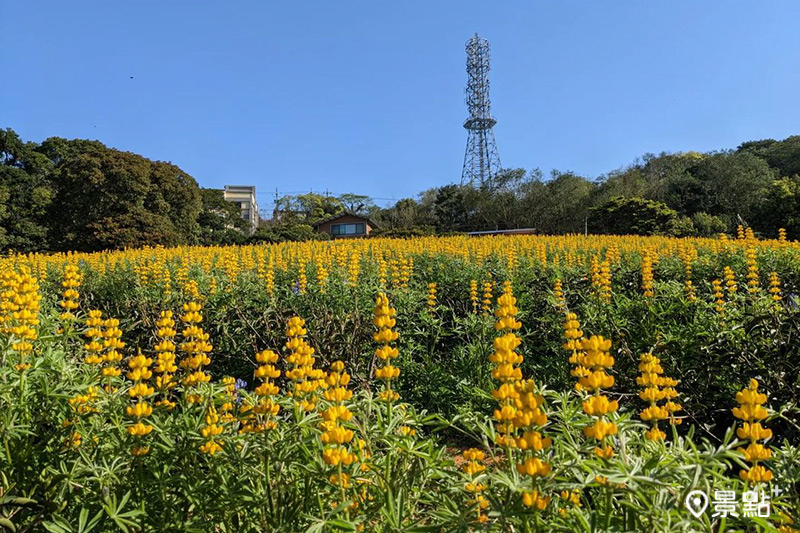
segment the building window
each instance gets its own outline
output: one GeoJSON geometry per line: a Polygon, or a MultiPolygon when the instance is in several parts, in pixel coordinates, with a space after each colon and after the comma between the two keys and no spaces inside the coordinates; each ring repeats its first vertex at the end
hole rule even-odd
{"type": "Polygon", "coordinates": [[[349,224],[332,224],[330,230],[332,235],[336,236],[353,235],[365,235],[365,223],[353,223],[349,224]]]}

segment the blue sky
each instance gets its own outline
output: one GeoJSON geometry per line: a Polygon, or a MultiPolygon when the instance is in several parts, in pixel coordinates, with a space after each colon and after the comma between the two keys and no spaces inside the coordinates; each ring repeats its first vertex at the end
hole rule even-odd
{"type": "Polygon", "coordinates": [[[464,128],[465,41],[476,32],[490,40],[492,51],[491,86],[496,137],[503,167],[571,170],[592,177],[627,164],[646,152],[724,149],[752,139],[781,138],[800,132],[800,109],[796,97],[800,81],[800,48],[796,37],[800,3],[795,0],[760,2],[731,0],[501,1],[262,1],[140,0],[133,2],[98,0],[7,0],[0,9],[0,47],[3,51],[4,80],[0,87],[0,127],[12,127],[26,140],[40,141],[50,136],[97,139],[110,146],[177,164],[207,188],[231,184],[256,184],[262,209],[268,208],[274,193],[305,191],[356,192],[378,197],[381,204],[460,179],[466,136],[464,128]]]}

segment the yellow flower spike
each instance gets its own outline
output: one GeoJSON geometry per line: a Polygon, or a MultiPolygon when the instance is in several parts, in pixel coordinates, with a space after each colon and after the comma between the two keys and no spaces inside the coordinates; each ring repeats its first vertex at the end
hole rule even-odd
{"type": "Polygon", "coordinates": [[[79,298],[79,293],[77,289],[81,286],[83,280],[83,276],[77,265],[69,264],[64,267],[63,280],[61,284],[64,289],[62,293],[62,300],[57,303],[64,310],[60,315],[60,319],[65,322],[70,322],[75,320],[75,316],[74,312],[79,306],[78,300],[79,298]]]}
{"type": "Polygon", "coordinates": [[[475,482],[475,477],[480,475],[487,469],[481,462],[485,457],[484,451],[473,448],[463,451],[462,456],[465,461],[461,468],[472,480],[465,484],[465,492],[471,497],[467,500],[467,504],[475,506],[476,516],[476,520],[480,523],[484,523],[488,521],[488,517],[484,512],[489,506],[489,502],[482,493],[487,489],[486,484],[475,482]]]}
{"type": "MultiPolygon", "coordinates": [[[[614,378],[606,372],[615,364],[614,358],[610,355],[612,344],[610,339],[595,335],[588,338],[582,338],[571,346],[573,353],[571,361],[575,366],[571,374],[578,378],[577,390],[584,391],[589,394],[582,403],[582,409],[584,413],[594,418],[592,425],[584,428],[584,433],[587,437],[598,441],[599,445],[595,450],[595,454],[601,458],[607,459],[613,456],[613,449],[606,441],[607,437],[615,435],[618,430],[616,424],[607,420],[606,416],[617,411],[619,406],[617,400],[611,400],[602,393],[603,389],[611,388],[615,382],[614,378]]],[[[568,323],[574,319],[568,316],[568,323]]]]}
{"type": "Polygon", "coordinates": [[[183,305],[184,314],[180,319],[185,325],[181,333],[183,340],[179,346],[179,350],[184,354],[178,365],[187,372],[182,380],[188,395],[195,394],[193,390],[198,384],[210,381],[210,376],[202,369],[211,363],[211,359],[207,355],[213,348],[209,341],[209,336],[199,325],[203,318],[200,312],[202,308],[201,304],[193,301],[183,305]]]}
{"type": "MultiPolygon", "coordinates": [[[[320,439],[324,446],[322,457],[324,463],[338,469],[329,478],[331,483],[340,487],[340,497],[345,499],[345,489],[350,487],[350,474],[342,470],[356,461],[358,457],[348,449],[347,445],[354,440],[355,432],[344,425],[353,418],[353,414],[343,402],[350,400],[352,393],[346,387],[350,380],[350,376],[345,370],[345,364],[341,361],[336,361],[331,364],[330,371],[325,380],[326,384],[329,388],[324,393],[325,399],[332,403],[322,414],[323,421],[319,424],[322,430],[320,439]]],[[[357,444],[361,449],[365,443],[358,439],[357,444]]]]}
{"type": "Polygon", "coordinates": [[[737,428],[737,436],[741,439],[746,439],[750,442],[747,447],[741,447],[737,450],[743,454],[746,461],[752,465],[749,469],[741,469],[740,474],[741,479],[752,485],[763,482],[770,482],[773,478],[772,472],[759,463],[772,457],[772,451],[759,441],[768,439],[772,437],[772,432],[761,425],[760,421],[766,418],[768,414],[766,409],[762,406],[767,400],[767,395],[758,391],[759,384],[756,379],[751,379],[747,388],[736,393],[736,401],[741,405],[732,409],[733,415],[743,421],[742,427],[737,428]]]}
{"type": "Polygon", "coordinates": [[[641,264],[642,290],[645,298],[652,298],[654,293],[653,290],[653,281],[652,258],[648,250],[642,255],[641,264]]]}
{"type": "Polygon", "coordinates": [[[437,283],[428,283],[428,289],[426,301],[427,307],[431,309],[435,308],[437,304],[437,283]]]}
{"type": "Polygon", "coordinates": [[[472,279],[474,280],[470,280],[469,291],[470,300],[472,307],[472,311],[475,315],[478,311],[480,300],[478,293],[478,284],[477,280],[472,279]]]}
{"type": "Polygon", "coordinates": [[[399,339],[399,333],[393,329],[396,324],[395,316],[397,311],[390,306],[388,298],[383,292],[376,297],[374,312],[373,325],[379,330],[373,334],[373,339],[382,346],[375,350],[376,357],[384,364],[375,370],[375,376],[384,382],[384,389],[379,395],[380,400],[389,403],[396,401],[400,397],[391,387],[391,382],[399,377],[400,369],[389,362],[399,356],[399,350],[389,345],[399,339]]]}
{"type": "MultiPolygon", "coordinates": [[[[520,365],[523,361],[523,356],[516,351],[521,345],[521,339],[513,332],[522,326],[516,318],[518,312],[511,282],[507,281],[503,285],[503,291],[497,300],[495,329],[500,333],[493,341],[494,350],[489,359],[494,365],[491,376],[501,384],[491,393],[498,402],[498,408],[494,410],[497,434],[495,442],[499,446],[505,447],[509,464],[514,466],[519,474],[529,476],[533,478],[547,476],[551,467],[537,455],[551,446],[551,439],[542,437],[540,430],[547,422],[547,417],[542,408],[544,399],[538,392],[533,380],[523,380],[520,365]],[[518,450],[518,459],[511,450],[518,450]]],[[[471,475],[484,468],[480,463],[472,461],[469,467],[471,475]]],[[[525,494],[534,494],[536,490],[525,494]]]]}
{"type": "Polygon", "coordinates": [[[292,381],[289,393],[301,411],[312,411],[316,405],[316,395],[318,390],[327,388],[326,375],[323,371],[314,368],[316,361],[314,348],[308,345],[304,337],[307,333],[305,322],[302,318],[296,316],[289,319],[287,327],[288,338],[285,346],[289,353],[286,357],[286,361],[291,365],[291,369],[286,372],[285,376],[292,381]]]}
{"type": "Polygon", "coordinates": [[[641,411],[640,417],[643,421],[651,423],[651,428],[645,432],[645,439],[653,441],[660,441],[665,440],[667,434],[658,428],[658,421],[669,419],[669,424],[678,425],[682,421],[673,415],[682,408],[678,403],[671,401],[679,395],[674,387],[678,385],[677,381],[662,375],[664,371],[660,363],[660,359],[651,353],[647,353],[640,356],[639,370],[641,374],[636,380],[639,385],[644,387],[639,393],[639,397],[649,405],[641,411]],[[664,405],[658,405],[664,399],[668,400],[664,405]]]}
{"type": "Polygon", "coordinates": [[[769,285],[769,291],[771,300],[777,304],[782,300],[781,286],[781,282],[778,276],[777,272],[770,272],[769,285]]]}

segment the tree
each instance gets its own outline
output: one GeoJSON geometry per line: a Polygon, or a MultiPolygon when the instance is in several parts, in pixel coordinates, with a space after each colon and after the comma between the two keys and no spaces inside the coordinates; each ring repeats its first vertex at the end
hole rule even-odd
{"type": "Polygon", "coordinates": [[[690,172],[702,185],[702,190],[699,210],[719,216],[728,222],[729,227],[733,226],[739,215],[745,220],[750,220],[757,210],[759,204],[767,192],[775,176],[765,161],[749,153],[733,153],[725,152],[711,155],[701,160],[690,172]]]}
{"type": "Polygon", "coordinates": [[[112,149],[98,142],[82,141],[71,141],[55,138],[42,143],[41,151],[49,157],[54,166],[51,180],[55,190],[55,196],[48,213],[53,223],[51,227],[54,249],[90,251],[148,244],[176,245],[194,242],[198,233],[197,218],[201,207],[200,192],[195,180],[175,166],[167,163],[151,161],[139,155],[112,149]]]}
{"type": "Polygon", "coordinates": [[[12,129],[0,130],[0,250],[12,249],[21,252],[30,252],[46,249],[49,245],[46,213],[53,200],[54,191],[49,179],[52,165],[48,158],[37,152],[35,143],[24,143],[12,129]]]}
{"type": "Polygon", "coordinates": [[[781,141],[776,141],[771,139],[747,142],[740,145],[737,151],[751,154],[765,161],[775,172],[779,176],[787,176],[800,175],[800,136],[791,136],[781,141]]]}
{"type": "Polygon", "coordinates": [[[533,227],[544,233],[556,234],[558,233],[583,232],[585,219],[591,206],[592,196],[596,189],[595,185],[585,178],[570,172],[561,172],[553,170],[549,180],[543,181],[539,175],[534,174],[531,180],[525,183],[523,187],[520,210],[521,216],[521,226],[533,227]]]}
{"type": "Polygon", "coordinates": [[[788,234],[795,239],[800,238],[800,176],[795,175],[790,178],[784,178],[774,181],[768,191],[757,215],[753,217],[753,225],[756,230],[774,238],[781,227],[787,230],[788,234]]]}
{"type": "Polygon", "coordinates": [[[471,186],[462,188],[465,204],[470,215],[468,221],[468,228],[476,230],[507,229],[520,227],[521,220],[520,213],[520,202],[521,188],[525,181],[525,169],[505,169],[489,181],[476,188],[471,186]]]}
{"type": "Polygon", "coordinates": [[[674,235],[686,232],[685,221],[681,221],[677,212],[662,203],[635,197],[631,198],[618,197],[590,210],[588,222],[590,231],[596,233],[612,234],[667,235],[674,235]]]}
{"type": "Polygon", "coordinates": [[[419,205],[413,198],[406,198],[398,201],[391,207],[379,211],[375,217],[375,219],[383,229],[387,230],[394,229],[410,229],[420,224],[419,215],[419,205]]]}
{"type": "Polygon", "coordinates": [[[694,214],[702,211],[707,206],[706,195],[706,191],[703,182],[692,174],[686,173],[674,176],[665,184],[666,189],[664,197],[665,203],[671,208],[682,213],[694,214]]]}
{"type": "Polygon", "coordinates": [[[197,221],[202,205],[200,189],[194,179],[178,167],[170,163],[158,161],[150,164],[150,177],[151,187],[145,202],[145,207],[152,212],[165,213],[181,238],[182,243],[194,243],[198,241],[200,227],[197,221]]]}
{"type": "Polygon", "coordinates": [[[718,217],[702,212],[697,212],[691,217],[692,225],[696,231],[696,234],[700,236],[707,237],[714,236],[720,233],[723,233],[728,229],[724,221],[718,217]]]}
{"type": "Polygon", "coordinates": [[[322,195],[314,193],[309,193],[298,195],[289,195],[279,198],[276,204],[275,211],[275,219],[286,223],[301,223],[310,224],[328,217],[342,213],[345,209],[341,201],[335,197],[322,195]]]}
{"type": "Polygon", "coordinates": [[[465,200],[464,190],[460,186],[454,185],[448,185],[437,189],[433,205],[433,211],[435,218],[437,231],[446,232],[461,230],[464,228],[469,217],[465,200]]]}
{"type": "Polygon", "coordinates": [[[199,239],[202,244],[210,245],[229,244],[235,244],[244,242],[248,222],[241,217],[240,209],[232,203],[225,200],[223,190],[204,188],[200,190],[201,200],[201,209],[197,218],[199,229],[199,239]]]}
{"type": "Polygon", "coordinates": [[[338,200],[347,211],[364,216],[370,216],[377,208],[373,200],[369,196],[350,193],[346,193],[337,197],[338,200]]]}

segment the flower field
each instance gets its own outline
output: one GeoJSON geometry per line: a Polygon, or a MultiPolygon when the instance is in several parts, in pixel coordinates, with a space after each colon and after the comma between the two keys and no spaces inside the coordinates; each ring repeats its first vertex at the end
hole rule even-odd
{"type": "Polygon", "coordinates": [[[0,530],[53,532],[132,531],[800,531],[800,244],[780,235],[765,241],[740,228],[737,238],[695,239],[595,236],[446,237],[320,241],[261,246],[153,248],[89,254],[18,255],[0,259],[0,530]],[[686,508],[692,490],[709,495],[706,509],[686,508]],[[767,513],[749,513],[753,493],[767,513]],[[736,498],[729,513],[726,492],[736,498]]]}

